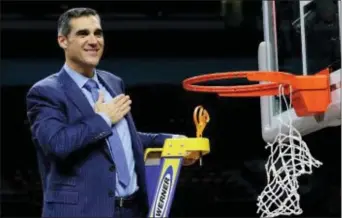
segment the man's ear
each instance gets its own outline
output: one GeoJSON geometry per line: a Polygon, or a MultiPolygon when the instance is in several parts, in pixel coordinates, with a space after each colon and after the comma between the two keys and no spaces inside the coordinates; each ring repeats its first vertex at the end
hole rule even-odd
{"type": "Polygon", "coordinates": [[[57,38],[59,46],[63,49],[66,49],[68,45],[67,39],[66,36],[62,35],[58,35],[58,38],[57,38]]]}

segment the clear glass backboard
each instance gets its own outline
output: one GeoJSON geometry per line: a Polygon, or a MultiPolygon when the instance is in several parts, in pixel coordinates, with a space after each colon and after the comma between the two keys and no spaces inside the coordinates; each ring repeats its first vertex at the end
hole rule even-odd
{"type": "Polygon", "coordinates": [[[280,115],[285,122],[289,116],[292,118],[293,124],[303,135],[310,133],[329,126],[341,125],[341,104],[340,100],[341,84],[341,29],[340,27],[342,14],[341,1],[333,0],[323,0],[279,1],[271,0],[269,1],[263,1],[263,18],[264,42],[260,43],[258,54],[259,70],[278,71],[287,72],[299,75],[308,75],[315,74],[328,67],[331,67],[330,82],[331,88],[332,102],[328,110],[325,114],[319,116],[303,117],[297,117],[293,109],[285,111],[285,106],[280,107],[279,97],[261,97],[261,113],[262,119],[263,137],[265,141],[272,141],[278,132],[278,119],[280,115]]]}

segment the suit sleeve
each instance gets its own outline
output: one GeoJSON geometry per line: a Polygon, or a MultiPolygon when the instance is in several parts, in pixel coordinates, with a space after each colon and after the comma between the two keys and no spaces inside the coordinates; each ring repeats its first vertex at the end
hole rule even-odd
{"type": "Polygon", "coordinates": [[[141,140],[142,143],[144,148],[154,148],[152,147],[158,148],[162,147],[164,145],[164,141],[169,138],[172,138],[173,136],[172,134],[162,133],[150,133],[138,132],[138,135],[141,140]]]}
{"type": "Polygon", "coordinates": [[[76,150],[84,148],[90,144],[94,143],[112,134],[110,128],[104,119],[98,114],[94,113],[94,115],[86,117],[73,124],[68,124],[61,101],[46,95],[50,90],[48,91],[41,87],[35,87],[30,90],[27,95],[27,113],[31,128],[33,138],[47,155],[52,155],[62,159],[67,157],[76,150]]]}

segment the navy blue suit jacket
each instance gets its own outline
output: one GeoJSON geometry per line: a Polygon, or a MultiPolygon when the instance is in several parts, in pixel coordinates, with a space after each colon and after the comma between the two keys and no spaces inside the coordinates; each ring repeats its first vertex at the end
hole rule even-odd
{"type": "MultiPolygon", "coordinates": [[[[59,73],[54,74],[36,83],[29,91],[27,95],[27,113],[31,128],[32,136],[37,152],[39,170],[41,175],[43,194],[43,202],[42,217],[113,217],[114,210],[115,176],[115,166],[104,139],[112,133],[111,129],[101,116],[95,113],[93,109],[79,88],[66,72],[62,69],[59,73]]],[[[168,134],[162,134],[142,133],[137,131],[131,115],[129,113],[126,117],[130,130],[135,161],[135,167],[138,178],[138,185],[145,197],[147,203],[145,172],[143,156],[145,147],[162,146],[166,138],[173,137],[168,134]]],[[[103,71],[97,71],[100,82],[104,85],[111,95],[115,96],[124,92],[124,85],[120,78],[110,73],[103,71]]]]}

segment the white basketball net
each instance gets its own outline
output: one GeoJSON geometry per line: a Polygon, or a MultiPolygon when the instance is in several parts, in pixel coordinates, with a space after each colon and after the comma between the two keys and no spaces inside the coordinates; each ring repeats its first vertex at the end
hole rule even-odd
{"type": "MultiPolygon", "coordinates": [[[[262,193],[258,196],[257,203],[258,208],[257,213],[261,213],[261,217],[274,217],[282,215],[299,215],[303,212],[300,206],[300,196],[298,192],[299,185],[298,181],[298,177],[304,174],[312,174],[312,167],[318,167],[323,164],[312,157],[307,145],[303,140],[298,130],[293,127],[290,114],[288,113],[289,122],[285,123],[279,115],[279,132],[274,141],[266,145],[266,149],[270,149],[271,153],[265,166],[267,177],[267,184],[262,193]],[[283,133],[282,128],[286,128],[289,130],[287,135],[283,133]]],[[[291,93],[290,96],[290,103],[288,104],[284,91],[283,85],[279,85],[279,99],[283,99],[285,102],[287,110],[291,105],[291,93]]],[[[282,104],[279,100],[280,108],[282,112],[282,104]]]]}

